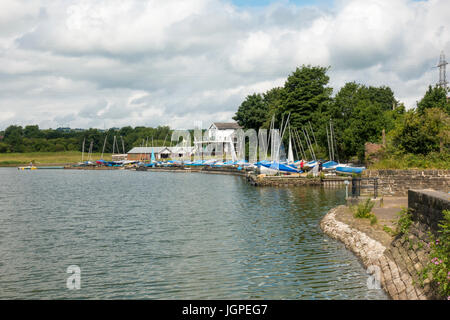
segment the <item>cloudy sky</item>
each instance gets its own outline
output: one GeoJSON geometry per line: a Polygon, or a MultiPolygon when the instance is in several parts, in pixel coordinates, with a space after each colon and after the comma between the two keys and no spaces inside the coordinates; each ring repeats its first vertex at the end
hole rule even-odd
{"type": "Polygon", "coordinates": [[[289,73],[302,64],[330,66],[331,86],[337,91],[345,82],[355,81],[368,85],[387,85],[393,88],[397,98],[410,108],[422,96],[428,85],[438,81],[437,63],[442,49],[450,56],[450,0],[415,1],[411,0],[300,0],[292,1],[249,0],[58,0],[0,0],[0,130],[11,124],[38,124],[43,128],[69,126],[73,128],[170,125],[175,128],[190,128],[200,120],[205,127],[212,121],[229,121],[245,96],[254,92],[263,92],[275,86],[282,86],[289,73]]]}

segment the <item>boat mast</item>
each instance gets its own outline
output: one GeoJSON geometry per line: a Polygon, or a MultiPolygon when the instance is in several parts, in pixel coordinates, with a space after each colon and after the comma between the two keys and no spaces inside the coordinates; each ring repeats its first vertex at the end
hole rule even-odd
{"type": "Polygon", "coordinates": [[[289,113],[287,118],[285,126],[280,128],[282,130],[281,135],[281,142],[284,136],[285,131],[289,123],[290,114],[292,113],[289,113]]]}
{"type": "Polygon", "coordinates": [[[82,157],[81,162],[83,162],[84,158],[84,152],[85,142],[85,138],[83,139],[82,150],[82,157]]]}
{"type": "Polygon", "coordinates": [[[316,158],[310,141],[307,133],[304,128],[303,126],[302,129],[302,130],[305,137],[305,140],[311,155],[313,160],[316,160],[316,158]]]}
{"type": "Polygon", "coordinates": [[[295,128],[294,132],[296,137],[301,150],[302,155],[302,159],[305,159],[306,161],[307,158],[305,150],[301,141],[301,139],[297,129],[295,128]]]}
{"type": "Polygon", "coordinates": [[[167,133],[164,140],[163,147],[165,147],[165,143],[168,135],[170,133],[167,133]]]}
{"type": "Polygon", "coordinates": [[[334,151],[333,136],[332,125],[331,118],[329,123],[330,127],[330,135],[331,147],[331,151],[332,157],[331,161],[334,161],[334,151]]]}
{"type": "MultiPolygon", "coordinates": [[[[145,139],[147,139],[145,142],[143,138],[142,143],[143,148],[145,146],[146,149],[148,145],[148,137],[145,139]]],[[[147,156],[143,156],[146,154],[144,153],[146,152],[142,153],[141,154],[141,161],[147,156]]]]}
{"type": "Polygon", "coordinates": [[[315,143],[317,149],[318,148],[317,141],[313,130],[310,122],[308,121],[310,128],[310,129],[311,130],[313,137],[315,143]]]}
{"type": "Polygon", "coordinates": [[[332,127],[333,135],[333,142],[334,148],[336,151],[336,157],[338,162],[339,162],[338,147],[337,149],[336,139],[334,131],[334,126],[332,122],[332,119],[330,119],[330,123],[332,127]]]}
{"type": "Polygon", "coordinates": [[[288,149],[289,147],[288,154],[288,164],[294,162],[294,159],[292,147],[291,134],[289,129],[289,145],[288,149]]]}
{"type": "Polygon", "coordinates": [[[330,161],[332,161],[331,153],[330,142],[328,128],[328,126],[326,126],[327,142],[328,146],[329,156],[330,161]]]}
{"type": "Polygon", "coordinates": [[[91,161],[92,153],[93,143],[93,139],[90,144],[89,152],[88,157],[88,161],[91,161]]]}
{"type": "Polygon", "coordinates": [[[290,136],[292,133],[294,141],[293,145],[294,149],[294,150],[296,154],[297,158],[298,159],[300,160],[298,152],[298,147],[296,145],[295,133],[294,133],[292,129],[291,131],[291,127],[289,124],[289,130],[290,136]]]}
{"type": "Polygon", "coordinates": [[[125,154],[125,150],[123,137],[121,136],[122,145],[123,149],[123,154],[125,154]]]}
{"type": "Polygon", "coordinates": [[[116,145],[117,153],[120,154],[120,151],[118,143],[118,139],[116,139],[116,145]]]}
{"type": "Polygon", "coordinates": [[[311,150],[313,154],[313,159],[316,160],[317,160],[316,158],[315,151],[314,151],[312,143],[308,133],[307,128],[305,130],[306,134],[311,150]]]}
{"type": "Polygon", "coordinates": [[[115,151],[116,140],[116,136],[114,136],[113,139],[113,144],[112,155],[114,155],[115,151]]]}
{"type": "Polygon", "coordinates": [[[106,144],[107,136],[109,135],[106,134],[103,146],[101,159],[103,160],[103,156],[106,144]]]}

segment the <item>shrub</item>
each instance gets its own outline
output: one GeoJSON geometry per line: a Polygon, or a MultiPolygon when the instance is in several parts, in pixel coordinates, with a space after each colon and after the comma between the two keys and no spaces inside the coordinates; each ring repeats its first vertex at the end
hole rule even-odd
{"type": "Polygon", "coordinates": [[[383,225],[383,230],[387,233],[393,236],[396,236],[397,235],[396,231],[386,225],[383,225]]]}
{"type": "Polygon", "coordinates": [[[377,221],[377,217],[373,214],[371,214],[372,216],[370,218],[370,224],[372,225],[376,224],[378,220],[377,221]]]}
{"type": "Polygon", "coordinates": [[[438,232],[439,236],[438,238],[431,236],[430,249],[430,257],[432,257],[427,267],[422,271],[425,279],[430,272],[432,276],[432,281],[436,283],[440,294],[450,300],[450,211],[447,210],[443,212],[444,218],[439,225],[440,229],[438,232]]]}
{"type": "Polygon", "coordinates": [[[404,208],[398,213],[399,217],[396,226],[396,233],[398,234],[402,234],[406,236],[409,233],[409,229],[412,223],[412,215],[409,209],[405,208],[404,208]]]}
{"type": "Polygon", "coordinates": [[[375,203],[369,199],[368,199],[364,202],[360,202],[357,206],[353,206],[352,208],[354,215],[355,218],[372,218],[373,214],[372,215],[371,211],[375,203]]]}
{"type": "Polygon", "coordinates": [[[355,206],[350,207],[353,212],[353,216],[356,218],[361,218],[370,219],[370,224],[373,225],[377,223],[377,218],[371,211],[375,203],[369,199],[365,200],[367,201],[361,202],[355,206]]]}

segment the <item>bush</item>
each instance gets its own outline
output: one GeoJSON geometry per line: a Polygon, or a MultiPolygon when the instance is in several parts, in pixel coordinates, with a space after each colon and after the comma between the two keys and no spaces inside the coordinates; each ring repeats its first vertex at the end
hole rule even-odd
{"type": "Polygon", "coordinates": [[[408,111],[393,131],[389,133],[390,138],[392,138],[392,147],[405,153],[416,154],[421,154],[425,155],[431,152],[438,152],[440,148],[440,144],[441,140],[444,145],[448,144],[450,136],[448,134],[450,123],[450,116],[440,108],[429,108],[431,109],[426,109],[424,113],[417,112],[413,110],[408,111]]]}
{"type": "Polygon", "coordinates": [[[411,226],[412,222],[412,214],[411,214],[409,209],[405,208],[404,208],[398,213],[399,217],[396,226],[396,233],[399,234],[408,235],[410,226],[411,226]]]}
{"type": "Polygon", "coordinates": [[[369,199],[368,198],[365,202],[361,202],[357,205],[351,207],[352,210],[355,218],[368,218],[370,219],[375,216],[371,213],[371,211],[375,203],[369,199]]]}
{"type": "Polygon", "coordinates": [[[380,160],[370,165],[369,169],[408,169],[412,168],[429,169],[448,169],[450,166],[450,157],[448,152],[441,153],[437,152],[433,152],[427,155],[413,154],[390,154],[385,156],[380,160]]]}
{"type": "Polygon", "coordinates": [[[5,153],[9,151],[9,145],[5,143],[1,142],[0,143],[0,153],[5,153]]]}
{"type": "Polygon", "coordinates": [[[397,232],[391,228],[386,225],[383,225],[383,230],[387,233],[392,236],[396,236],[397,234],[397,232]]]}
{"type": "Polygon", "coordinates": [[[372,215],[370,219],[370,224],[373,225],[377,223],[378,222],[377,218],[374,214],[370,214],[372,215]]]}
{"type": "Polygon", "coordinates": [[[433,282],[437,284],[438,290],[441,295],[450,299],[450,211],[447,210],[443,212],[444,218],[439,225],[440,229],[438,232],[439,236],[436,240],[433,236],[431,236],[430,249],[430,257],[432,257],[427,267],[424,269],[423,274],[427,275],[431,273],[433,282]]]}

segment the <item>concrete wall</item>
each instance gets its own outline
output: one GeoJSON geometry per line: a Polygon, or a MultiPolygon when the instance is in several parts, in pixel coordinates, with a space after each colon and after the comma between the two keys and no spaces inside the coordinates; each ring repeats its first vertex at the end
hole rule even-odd
{"type": "Polygon", "coordinates": [[[362,177],[378,177],[379,196],[386,195],[406,196],[409,189],[432,189],[445,192],[450,192],[450,170],[365,170],[362,177]]]}

